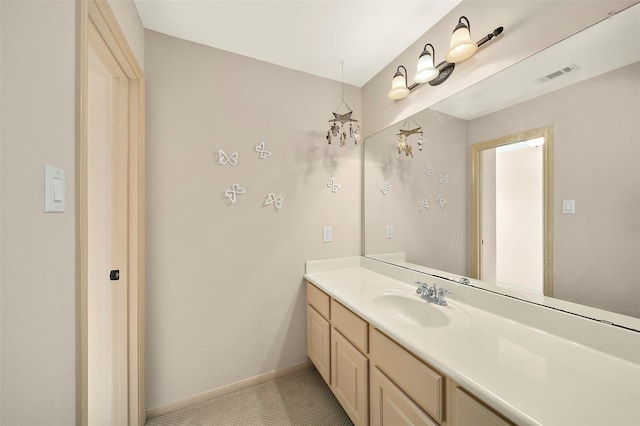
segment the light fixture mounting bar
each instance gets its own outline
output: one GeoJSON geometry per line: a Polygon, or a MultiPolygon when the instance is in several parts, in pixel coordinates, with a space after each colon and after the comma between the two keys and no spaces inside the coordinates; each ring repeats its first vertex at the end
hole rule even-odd
{"type": "MultiPolygon", "coordinates": [[[[503,33],[504,27],[501,26],[497,28],[491,33],[481,39],[476,43],[479,48],[490,41],[494,38],[503,33]]],[[[442,60],[436,67],[437,69],[441,70],[445,68],[449,65],[454,65],[442,60]]],[[[411,91],[425,83],[419,83],[415,82],[406,88],[411,91]]],[[[451,72],[445,76],[447,77],[440,80],[438,84],[443,82],[450,76],[451,72]]]]}

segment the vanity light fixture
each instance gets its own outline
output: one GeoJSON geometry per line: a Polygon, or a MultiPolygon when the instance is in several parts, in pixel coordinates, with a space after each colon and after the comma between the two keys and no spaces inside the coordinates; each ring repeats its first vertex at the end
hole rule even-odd
{"type": "Polygon", "coordinates": [[[407,86],[407,70],[403,65],[399,65],[392,81],[392,85],[391,89],[388,94],[388,97],[392,99],[401,99],[407,96],[410,92],[410,90],[407,86]],[[400,71],[401,67],[404,71],[404,74],[400,71]]]}
{"type": "Polygon", "coordinates": [[[419,57],[417,65],[417,69],[415,77],[415,81],[418,83],[427,83],[431,81],[437,77],[441,73],[438,69],[434,67],[435,49],[431,43],[427,43],[424,47],[422,52],[419,57]],[[430,45],[432,53],[430,53],[427,49],[430,45]]]}
{"type": "Polygon", "coordinates": [[[504,27],[498,27],[494,31],[475,43],[470,40],[470,25],[468,20],[465,16],[461,16],[453,32],[450,45],[450,49],[446,56],[446,60],[441,62],[435,66],[433,65],[435,57],[435,49],[432,44],[428,43],[424,46],[423,50],[418,59],[417,70],[415,78],[415,83],[408,85],[408,81],[406,68],[402,65],[398,66],[392,81],[392,86],[387,96],[392,99],[397,100],[402,99],[409,95],[411,91],[422,84],[427,83],[432,86],[437,86],[447,80],[454,70],[455,64],[469,58],[482,46],[504,31],[504,27]],[[431,46],[431,52],[427,49],[431,46]]]}
{"type": "Polygon", "coordinates": [[[465,16],[461,16],[452,34],[449,50],[445,57],[446,61],[452,63],[457,63],[466,60],[475,54],[479,46],[471,40],[470,33],[470,24],[468,20],[465,16]]]}

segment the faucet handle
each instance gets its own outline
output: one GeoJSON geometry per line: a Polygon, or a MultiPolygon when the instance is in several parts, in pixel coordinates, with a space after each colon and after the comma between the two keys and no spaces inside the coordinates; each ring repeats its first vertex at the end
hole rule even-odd
{"type": "Polygon", "coordinates": [[[439,288],[438,290],[438,294],[440,295],[451,294],[455,294],[449,290],[443,288],[439,288]]]}
{"type": "Polygon", "coordinates": [[[414,282],[420,286],[416,289],[416,293],[420,295],[423,294],[424,291],[428,289],[427,283],[426,285],[425,283],[418,281],[414,282]]]}
{"type": "Polygon", "coordinates": [[[438,290],[437,299],[437,304],[443,306],[447,306],[447,303],[445,298],[445,294],[452,294],[454,293],[446,289],[440,287],[438,290]]]}

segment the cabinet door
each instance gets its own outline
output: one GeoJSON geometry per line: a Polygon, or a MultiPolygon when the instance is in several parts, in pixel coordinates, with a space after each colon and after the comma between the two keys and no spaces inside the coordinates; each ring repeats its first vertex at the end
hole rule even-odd
{"type": "Polygon", "coordinates": [[[368,424],[368,359],[362,354],[344,337],[334,328],[331,333],[331,387],[334,394],[356,426],[368,424]]]}
{"type": "Polygon", "coordinates": [[[370,356],[372,364],[376,366],[426,412],[432,418],[441,423],[445,422],[445,377],[419,360],[409,353],[401,346],[384,335],[376,329],[371,331],[370,344],[370,356]]]}
{"type": "Polygon", "coordinates": [[[457,385],[453,385],[451,390],[452,394],[452,424],[456,426],[509,426],[511,423],[494,412],[468,393],[462,388],[457,385]]]}
{"type": "Polygon", "coordinates": [[[307,353],[310,359],[327,384],[330,384],[330,323],[325,319],[311,306],[307,304],[307,353]]]}
{"type": "Polygon", "coordinates": [[[370,396],[370,414],[371,426],[396,426],[403,425],[426,426],[437,426],[437,424],[376,367],[372,367],[370,378],[371,385],[370,396]]]}

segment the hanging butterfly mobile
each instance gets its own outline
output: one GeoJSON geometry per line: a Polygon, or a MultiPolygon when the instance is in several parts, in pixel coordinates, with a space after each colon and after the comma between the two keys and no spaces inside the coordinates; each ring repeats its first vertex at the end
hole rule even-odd
{"type": "MultiPolygon", "coordinates": [[[[330,128],[327,132],[326,137],[328,144],[332,144],[334,139],[339,139],[340,147],[344,147],[348,139],[353,139],[354,143],[358,144],[361,138],[359,125],[357,120],[352,117],[353,112],[344,99],[344,78],[342,78],[342,97],[341,102],[332,114],[334,116],[327,122],[331,123],[330,128]],[[343,105],[348,111],[344,113],[337,113],[343,105]]],[[[342,76],[343,72],[344,64],[342,60],[342,76]]]]}
{"type": "Polygon", "coordinates": [[[419,150],[422,151],[423,137],[423,132],[421,127],[411,119],[406,119],[399,131],[398,135],[399,137],[397,144],[397,149],[399,154],[403,153],[407,156],[411,156],[413,159],[413,148],[409,140],[410,136],[415,134],[419,135],[417,143],[419,150]],[[412,123],[418,127],[411,128],[412,123]]]}

